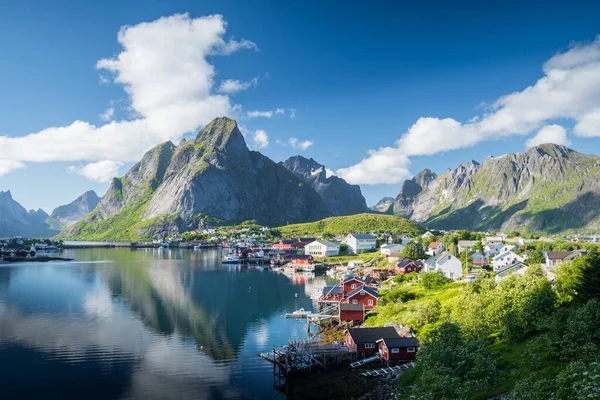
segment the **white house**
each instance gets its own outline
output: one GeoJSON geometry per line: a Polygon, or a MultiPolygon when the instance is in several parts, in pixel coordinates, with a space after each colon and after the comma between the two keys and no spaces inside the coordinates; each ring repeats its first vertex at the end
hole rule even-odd
{"type": "Polygon", "coordinates": [[[517,250],[518,246],[516,245],[505,244],[502,248],[499,249],[498,254],[509,251],[515,252],[517,250]]]}
{"type": "Polygon", "coordinates": [[[493,258],[493,262],[494,272],[506,266],[514,264],[519,262],[522,263],[524,262],[524,258],[511,251],[506,251],[499,254],[493,258]]]}
{"type": "Polygon", "coordinates": [[[323,240],[318,240],[313,242],[312,242],[305,246],[304,251],[305,255],[317,256],[320,257],[335,256],[339,255],[340,249],[340,244],[327,241],[323,240]]]}
{"type": "Polygon", "coordinates": [[[502,243],[503,240],[502,237],[498,236],[487,236],[482,239],[482,243],[485,245],[486,244],[498,243],[502,243]]]}
{"type": "Polygon", "coordinates": [[[513,264],[507,265],[497,270],[495,278],[496,282],[497,282],[512,274],[516,274],[523,275],[529,266],[521,262],[518,262],[513,264]]]}
{"type": "Polygon", "coordinates": [[[364,261],[360,260],[352,260],[348,262],[348,268],[352,269],[353,268],[363,267],[365,265],[364,261]]]}
{"type": "Polygon", "coordinates": [[[385,244],[380,247],[380,251],[382,256],[390,256],[390,254],[395,253],[400,253],[403,249],[406,246],[403,244],[385,244]]]}
{"type": "Polygon", "coordinates": [[[484,246],[484,253],[487,257],[491,258],[497,255],[504,246],[502,242],[492,242],[484,246]]]}
{"type": "Polygon", "coordinates": [[[431,242],[429,246],[426,253],[431,256],[434,256],[441,253],[445,251],[446,249],[443,243],[439,242],[431,242]]]}
{"type": "Polygon", "coordinates": [[[545,264],[547,268],[553,268],[563,263],[563,262],[571,260],[577,257],[585,255],[587,252],[584,250],[573,250],[575,251],[553,252],[546,252],[545,255],[546,260],[545,264]]]}
{"type": "Polygon", "coordinates": [[[426,262],[426,266],[427,272],[431,272],[442,271],[446,277],[454,280],[458,280],[462,278],[462,262],[456,257],[449,252],[445,251],[435,256],[430,257],[426,262]]]}
{"type": "Polygon", "coordinates": [[[370,251],[376,248],[376,237],[370,234],[349,234],[346,238],[346,243],[348,247],[348,253],[357,254],[364,252],[370,251]]]}

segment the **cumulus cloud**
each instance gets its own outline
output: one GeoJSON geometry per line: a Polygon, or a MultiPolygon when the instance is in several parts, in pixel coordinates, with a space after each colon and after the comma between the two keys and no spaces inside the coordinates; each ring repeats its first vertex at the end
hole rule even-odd
{"type": "Polygon", "coordinates": [[[67,126],[53,127],[19,137],[0,136],[0,158],[6,170],[25,162],[77,161],[101,161],[110,160],[114,163],[138,160],[144,152],[158,143],[168,140],[178,141],[185,133],[193,131],[218,116],[231,115],[231,104],[227,95],[213,93],[215,67],[207,61],[207,57],[215,55],[227,55],[242,49],[258,49],[255,44],[245,39],[225,41],[226,23],[220,15],[192,18],[187,14],[178,14],[148,22],[122,27],[117,36],[122,50],[114,57],[100,60],[95,67],[102,72],[101,81],[109,81],[105,73],[110,73],[110,81],[122,85],[128,96],[129,106],[134,116],[128,120],[114,121],[98,126],[82,121],[76,121],[67,126]]]}
{"type": "Polygon", "coordinates": [[[351,184],[396,184],[411,176],[409,170],[410,162],[409,158],[404,155],[401,150],[395,147],[383,147],[376,150],[370,150],[368,156],[355,165],[345,168],[338,169],[335,174],[351,184]]]}
{"type": "Polygon", "coordinates": [[[559,125],[554,124],[542,127],[535,136],[531,138],[526,141],[526,147],[528,148],[536,146],[541,144],[550,143],[559,144],[567,146],[571,143],[567,136],[567,133],[565,128],[559,125]]]}
{"type": "Polygon", "coordinates": [[[119,168],[123,165],[123,162],[111,160],[104,160],[97,162],[89,163],[83,167],[75,166],[71,166],[67,167],[67,172],[81,175],[92,181],[104,183],[110,182],[112,178],[118,175],[119,168]]]}
{"type": "Polygon", "coordinates": [[[487,112],[473,117],[464,123],[451,118],[421,117],[400,138],[393,147],[383,147],[378,150],[371,150],[368,157],[357,164],[337,171],[338,175],[352,183],[370,184],[379,183],[396,183],[401,181],[407,173],[405,167],[409,165],[405,158],[410,156],[425,155],[472,146],[485,140],[492,140],[517,135],[524,136],[555,120],[564,119],[575,121],[574,134],[581,136],[600,136],[600,35],[593,42],[572,45],[567,51],[554,55],[542,67],[544,75],[534,84],[522,90],[501,97],[489,106],[487,112]],[[398,157],[396,163],[391,159],[398,157]]]}
{"type": "Polygon", "coordinates": [[[253,78],[251,81],[245,82],[238,80],[229,79],[222,81],[218,89],[218,92],[223,93],[230,94],[234,94],[241,91],[246,90],[252,87],[256,87],[258,84],[258,78],[253,78]]]}
{"type": "Polygon", "coordinates": [[[22,162],[15,160],[4,160],[0,159],[0,176],[2,176],[12,171],[17,169],[24,168],[25,166],[22,162]]]}
{"type": "Polygon", "coordinates": [[[271,118],[273,115],[273,111],[248,111],[247,113],[247,117],[251,119],[261,117],[267,118],[271,118]]]}
{"type": "Polygon", "coordinates": [[[107,109],[107,110],[100,114],[100,118],[104,121],[110,121],[113,119],[115,110],[115,109],[111,107],[107,109]]]}
{"type": "Polygon", "coordinates": [[[306,149],[314,144],[314,142],[309,140],[298,140],[298,139],[294,137],[290,137],[288,140],[288,144],[293,148],[297,148],[302,150],[306,150],[306,149]]]}
{"type": "Polygon", "coordinates": [[[263,130],[256,130],[252,136],[253,144],[254,142],[254,147],[257,149],[261,149],[266,148],[269,144],[269,140],[267,132],[263,130]]]}

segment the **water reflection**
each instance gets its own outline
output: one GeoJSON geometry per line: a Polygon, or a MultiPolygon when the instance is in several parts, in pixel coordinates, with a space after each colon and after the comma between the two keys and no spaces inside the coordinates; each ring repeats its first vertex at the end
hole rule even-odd
{"type": "Polygon", "coordinates": [[[218,251],[198,251],[151,249],[70,250],[66,255],[86,262],[38,265],[0,266],[0,375],[9,379],[3,393],[36,395],[59,389],[63,398],[95,398],[270,398],[276,396],[272,389],[271,367],[256,357],[257,353],[286,342],[289,337],[303,337],[306,325],[283,319],[282,314],[301,307],[310,308],[312,303],[306,294],[312,291],[315,281],[300,283],[283,275],[257,269],[248,270],[220,266],[218,251]],[[75,375],[89,383],[86,392],[70,383],[75,375]],[[23,360],[21,368],[6,367],[16,359],[23,360]],[[27,385],[22,376],[32,379],[37,385],[27,385]],[[54,380],[46,378],[50,370],[54,380]]]}

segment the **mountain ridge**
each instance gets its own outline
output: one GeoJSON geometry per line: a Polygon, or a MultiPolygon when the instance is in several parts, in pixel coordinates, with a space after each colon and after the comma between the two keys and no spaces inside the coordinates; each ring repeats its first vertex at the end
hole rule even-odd
{"type": "Polygon", "coordinates": [[[562,145],[544,144],[531,148],[523,153],[511,153],[496,157],[487,157],[482,164],[475,161],[463,162],[455,168],[447,170],[439,176],[426,168],[411,179],[405,181],[388,212],[407,218],[432,228],[447,229],[492,230],[517,230],[556,233],[568,230],[591,230],[600,228],[600,215],[597,210],[600,203],[600,157],[577,152],[562,145]]]}
{"type": "MultiPolygon", "coordinates": [[[[170,142],[163,143],[150,150],[122,177],[113,179],[109,188],[94,210],[81,221],[61,233],[61,237],[95,239],[131,239],[141,237],[166,236],[216,223],[236,223],[251,220],[270,225],[312,221],[335,215],[338,211],[306,181],[293,172],[258,152],[249,150],[235,120],[223,117],[215,119],[202,129],[193,140],[183,141],[176,146],[170,142]]],[[[334,182],[359,194],[364,204],[360,188],[337,181],[338,177],[334,182]]]]}

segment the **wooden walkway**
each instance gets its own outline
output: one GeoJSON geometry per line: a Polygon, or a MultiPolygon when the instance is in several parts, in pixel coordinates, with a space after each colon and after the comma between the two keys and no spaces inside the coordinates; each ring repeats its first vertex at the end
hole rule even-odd
{"type": "Polygon", "coordinates": [[[370,371],[363,372],[361,375],[368,377],[374,377],[387,375],[391,373],[400,371],[404,371],[409,368],[414,366],[414,363],[410,363],[392,367],[388,367],[370,371]]]}

